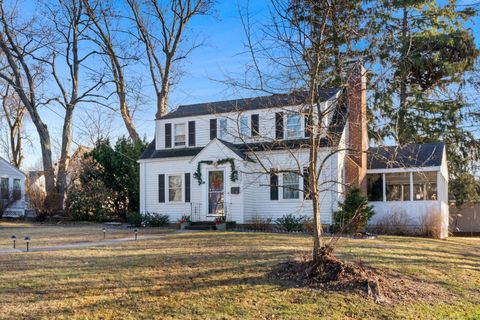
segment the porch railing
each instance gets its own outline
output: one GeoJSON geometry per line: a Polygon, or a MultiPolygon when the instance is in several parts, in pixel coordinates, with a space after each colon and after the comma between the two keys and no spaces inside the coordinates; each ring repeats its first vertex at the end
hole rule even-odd
{"type": "Polygon", "coordinates": [[[197,222],[201,221],[201,214],[202,204],[200,203],[195,203],[194,202],[190,203],[191,210],[190,213],[190,218],[192,222],[197,222]]]}

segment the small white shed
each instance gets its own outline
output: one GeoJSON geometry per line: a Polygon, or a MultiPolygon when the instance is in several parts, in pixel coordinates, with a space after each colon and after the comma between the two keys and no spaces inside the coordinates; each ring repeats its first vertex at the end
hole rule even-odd
{"type": "Polygon", "coordinates": [[[449,210],[448,199],[448,172],[445,145],[441,143],[428,143],[426,144],[411,144],[400,147],[395,146],[372,148],[368,149],[367,192],[369,201],[374,207],[376,214],[369,223],[373,225],[383,224],[387,219],[414,230],[418,230],[425,227],[425,225],[434,221],[441,222],[441,238],[448,237],[449,210]]]}
{"type": "Polygon", "coordinates": [[[3,217],[25,217],[25,179],[26,177],[24,173],[12,165],[6,160],[0,157],[0,208],[3,212],[3,217]]]}

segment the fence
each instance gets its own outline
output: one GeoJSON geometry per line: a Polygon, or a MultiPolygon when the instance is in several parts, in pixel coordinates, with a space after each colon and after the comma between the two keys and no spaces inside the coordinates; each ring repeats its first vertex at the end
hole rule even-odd
{"type": "Polygon", "coordinates": [[[455,206],[450,206],[450,220],[449,224],[450,228],[450,233],[458,235],[480,235],[480,203],[471,203],[458,208],[455,206]]]}

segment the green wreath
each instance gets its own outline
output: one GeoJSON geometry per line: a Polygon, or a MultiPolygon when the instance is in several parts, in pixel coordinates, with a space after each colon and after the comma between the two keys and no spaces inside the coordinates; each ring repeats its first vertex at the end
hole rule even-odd
{"type": "Polygon", "coordinates": [[[196,171],[193,175],[194,178],[197,179],[199,185],[206,183],[202,180],[201,167],[202,164],[212,165],[213,164],[218,165],[222,165],[226,163],[230,163],[231,171],[230,175],[230,179],[233,183],[234,182],[238,180],[238,171],[236,170],[235,163],[233,158],[224,158],[226,159],[221,159],[216,162],[208,160],[203,160],[198,162],[196,171]]]}

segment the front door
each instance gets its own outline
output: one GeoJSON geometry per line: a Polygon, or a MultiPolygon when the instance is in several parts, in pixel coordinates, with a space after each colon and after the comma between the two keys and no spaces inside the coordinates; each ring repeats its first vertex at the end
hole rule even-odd
{"type": "Polygon", "coordinates": [[[208,171],[208,215],[224,215],[224,204],[225,190],[224,175],[224,171],[218,171],[208,171]]]}

